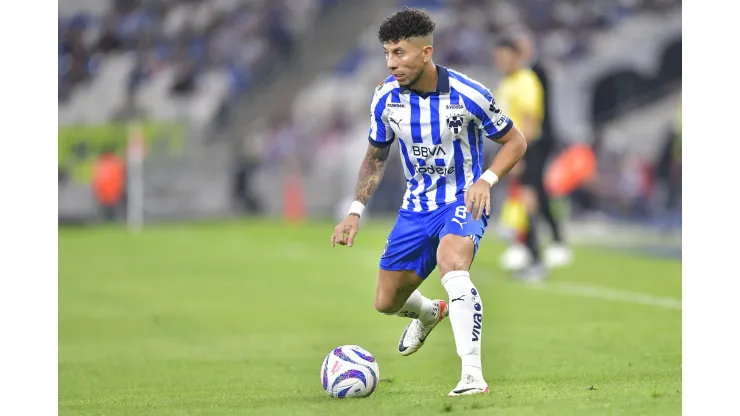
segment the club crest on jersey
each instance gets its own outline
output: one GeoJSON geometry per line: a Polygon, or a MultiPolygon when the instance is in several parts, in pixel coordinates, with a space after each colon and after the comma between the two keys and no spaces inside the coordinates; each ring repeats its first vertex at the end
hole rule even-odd
{"type": "Polygon", "coordinates": [[[497,115],[501,113],[501,111],[500,107],[496,104],[495,100],[492,95],[491,97],[489,111],[497,115]]]}
{"type": "Polygon", "coordinates": [[[451,115],[447,117],[446,121],[448,129],[456,136],[462,132],[464,126],[465,118],[461,115],[451,115]]]}

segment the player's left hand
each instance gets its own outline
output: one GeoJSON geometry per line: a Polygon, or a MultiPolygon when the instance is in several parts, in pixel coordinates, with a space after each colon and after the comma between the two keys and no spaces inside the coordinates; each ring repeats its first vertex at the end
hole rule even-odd
{"type": "Polygon", "coordinates": [[[483,179],[479,179],[476,183],[471,186],[465,193],[465,201],[467,212],[472,212],[473,220],[477,220],[481,219],[484,212],[488,216],[490,213],[490,193],[491,185],[483,179]]]}

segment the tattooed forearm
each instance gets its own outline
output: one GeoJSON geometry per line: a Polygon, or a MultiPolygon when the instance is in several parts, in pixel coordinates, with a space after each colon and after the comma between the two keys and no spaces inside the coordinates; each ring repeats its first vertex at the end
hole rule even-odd
{"type": "Polygon", "coordinates": [[[367,151],[361,167],[357,183],[355,199],[366,204],[377,189],[382,179],[386,162],[390,153],[390,146],[383,148],[379,148],[369,144],[367,151]]]}

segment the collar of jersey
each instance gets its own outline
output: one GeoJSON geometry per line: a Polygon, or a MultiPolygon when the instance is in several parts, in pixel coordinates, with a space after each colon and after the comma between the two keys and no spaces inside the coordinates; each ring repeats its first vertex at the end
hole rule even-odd
{"type": "Polygon", "coordinates": [[[446,94],[450,94],[450,89],[449,74],[446,68],[439,65],[435,65],[437,70],[438,76],[436,91],[432,92],[422,93],[418,93],[409,89],[406,87],[401,87],[400,93],[413,93],[418,95],[423,98],[426,98],[433,95],[446,94]]]}

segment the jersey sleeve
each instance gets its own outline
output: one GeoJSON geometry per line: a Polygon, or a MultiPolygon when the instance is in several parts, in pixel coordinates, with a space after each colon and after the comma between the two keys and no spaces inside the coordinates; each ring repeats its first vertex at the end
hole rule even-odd
{"type": "Polygon", "coordinates": [[[391,145],[395,138],[394,133],[389,123],[386,104],[390,92],[383,93],[383,89],[379,86],[374,93],[370,108],[370,127],[368,141],[374,146],[382,148],[391,145]]]}
{"type": "Polygon", "coordinates": [[[489,139],[497,140],[504,136],[513,126],[513,122],[502,110],[496,103],[491,91],[486,90],[484,97],[487,103],[483,108],[485,115],[481,121],[481,126],[489,139]]]}

